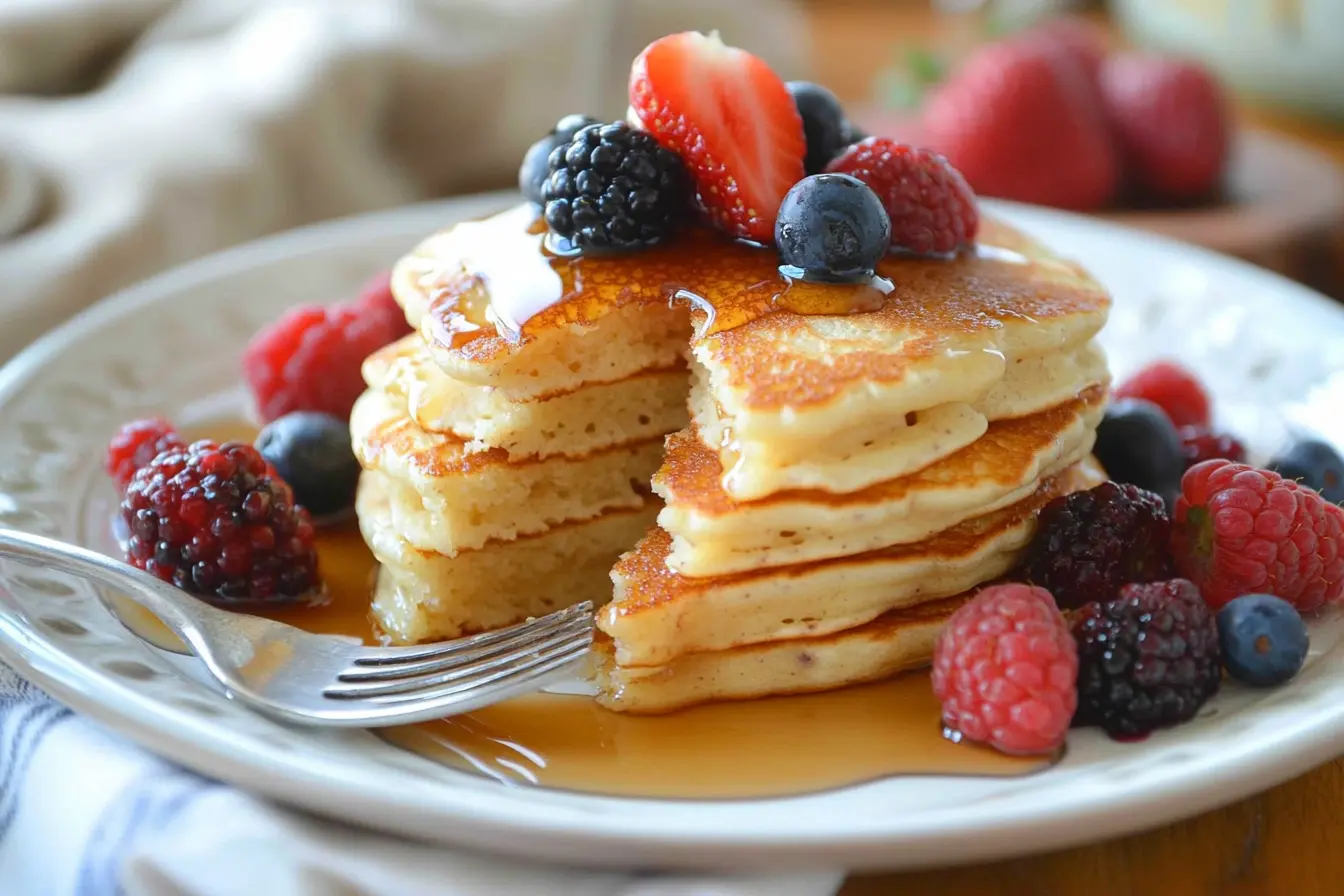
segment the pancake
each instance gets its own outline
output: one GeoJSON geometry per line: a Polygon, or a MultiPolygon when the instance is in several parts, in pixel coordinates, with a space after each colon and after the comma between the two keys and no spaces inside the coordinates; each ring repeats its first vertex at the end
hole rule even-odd
{"type": "Polygon", "coordinates": [[[669,244],[619,256],[557,256],[544,247],[544,226],[534,208],[522,205],[482,221],[459,224],[424,241],[393,269],[393,291],[411,323],[419,328],[437,363],[456,380],[503,389],[512,399],[563,391],[584,383],[616,381],[641,370],[669,366],[690,352],[709,374],[709,386],[737,434],[755,441],[788,440],[800,427],[814,433],[837,433],[951,402],[973,403],[990,392],[1016,360],[1077,350],[1104,325],[1111,301],[1103,288],[1078,266],[1055,256],[1033,239],[997,220],[984,219],[976,248],[951,259],[926,259],[890,254],[881,259],[874,285],[799,283],[780,271],[777,254],[691,228],[669,244]]]}
{"type": "Polygon", "coordinates": [[[1095,468],[1084,462],[1046,481],[1029,498],[997,511],[970,519],[925,541],[821,561],[722,576],[690,578],[668,568],[671,538],[662,528],[653,529],[613,568],[614,599],[597,617],[597,627],[614,641],[616,662],[622,666],[662,665],[683,654],[723,650],[743,645],[818,636],[858,626],[886,612],[954,595],[1011,571],[1034,533],[1039,509],[1055,497],[1090,487],[1101,480],[1095,468]]]}
{"type": "Polygon", "coordinates": [[[609,510],[642,508],[648,495],[647,483],[663,457],[663,438],[656,437],[592,452],[582,457],[512,458],[499,448],[468,454],[464,441],[455,436],[423,432],[386,394],[368,390],[356,403],[351,416],[352,445],[363,469],[383,473],[395,530],[417,548],[449,555],[481,547],[488,541],[539,533],[560,522],[589,519],[609,510]]]}
{"type": "Polygon", "coordinates": [[[670,305],[659,283],[639,267],[648,253],[634,253],[618,260],[548,255],[543,246],[544,225],[534,208],[524,204],[481,221],[460,223],[427,239],[393,266],[391,287],[411,326],[420,330],[434,359],[449,376],[466,383],[497,388],[509,399],[526,399],[572,390],[586,384],[616,382],[643,371],[671,367],[684,362],[690,330],[688,308],[670,305]]]}
{"type": "Polygon", "coordinates": [[[375,472],[362,475],[357,498],[357,512],[362,535],[381,565],[372,610],[380,625],[394,643],[410,643],[446,639],[507,626],[586,600],[604,604],[611,596],[609,572],[618,555],[651,525],[659,506],[654,499],[637,508],[610,512],[592,520],[559,524],[542,533],[499,542],[449,556],[416,549],[397,531],[387,502],[386,479],[375,472]]]}
{"type": "Polygon", "coordinates": [[[888,678],[898,673],[927,665],[931,660],[934,644],[950,616],[966,599],[965,594],[889,613],[856,628],[818,637],[752,645],[724,651],[685,655],[661,666],[634,668],[615,665],[613,643],[599,634],[594,644],[593,661],[598,703],[612,710],[635,714],[665,713],[702,703],[817,692],[888,678]]]}
{"type": "MultiPolygon", "coordinates": [[[[691,316],[699,334],[692,341],[692,358],[704,368],[706,383],[721,417],[739,441],[791,443],[801,438],[815,441],[859,427],[872,430],[906,415],[951,402],[977,405],[1024,359],[1045,359],[1082,349],[1107,320],[1111,301],[1104,288],[1079,267],[1056,256],[1031,238],[994,219],[985,219],[975,248],[952,259],[927,259],[888,255],[879,263],[878,274],[889,281],[889,290],[868,313],[801,314],[779,308],[822,309],[855,301],[853,285],[794,284],[784,293],[763,299],[753,277],[707,285],[705,304],[714,308],[691,316]]],[[[758,279],[771,260],[759,257],[758,279]]]]}
{"type": "Polygon", "coordinates": [[[722,470],[717,455],[689,431],[669,437],[664,460],[651,485],[666,503],[658,522],[672,537],[667,563],[675,572],[694,577],[720,575],[860,553],[895,544],[920,541],[966,520],[1024,500],[1043,480],[1078,462],[1090,453],[1107,396],[1097,387],[1074,400],[1030,417],[997,421],[975,442],[913,475],[881,483],[847,494],[800,490],[783,491],[753,502],[737,502],[722,488],[722,470]]]}
{"type": "Polygon", "coordinates": [[[883,481],[913,474],[975,442],[985,434],[991,421],[1032,415],[1072,400],[1085,391],[1110,384],[1105,354],[1097,344],[1091,341],[1075,351],[1044,357],[1021,358],[1009,364],[1004,377],[977,403],[952,402],[877,420],[857,423],[839,432],[812,431],[801,421],[790,438],[774,437],[764,442],[748,439],[721,415],[721,409],[707,386],[705,370],[694,363],[690,403],[693,419],[705,443],[716,447],[724,470],[723,489],[735,498],[746,501],[790,489],[813,489],[841,493],[852,492],[883,481]]]}
{"type": "Polygon", "coordinates": [[[510,400],[503,392],[453,380],[438,367],[418,334],[413,334],[371,355],[362,366],[365,379],[371,388],[385,392],[423,431],[453,435],[465,441],[464,450],[469,453],[498,448],[513,456],[549,457],[559,455],[577,458],[602,448],[660,437],[687,425],[687,373],[684,364],[643,371],[613,383],[600,383],[527,400],[510,400]]]}

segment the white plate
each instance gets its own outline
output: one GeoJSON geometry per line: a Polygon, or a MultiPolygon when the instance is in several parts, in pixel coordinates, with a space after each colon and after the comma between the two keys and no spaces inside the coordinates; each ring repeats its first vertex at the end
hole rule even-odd
{"type": "MultiPolygon", "coordinates": [[[[128,636],[88,588],[34,570],[7,566],[0,575],[0,658],[69,704],[188,767],[318,813],[445,843],[600,865],[895,868],[968,861],[1059,847],[1149,827],[1230,802],[1299,774],[1341,752],[1344,734],[1344,652],[1335,621],[1316,625],[1309,665],[1290,686],[1257,694],[1229,686],[1198,720],[1135,744],[1115,744],[1092,732],[1074,733],[1066,761],[1044,774],[1017,779],[900,778],[797,799],[731,802],[645,801],[507,788],[434,765],[360,732],[318,732],[288,728],[254,715],[178,671],[173,659],[128,636]]],[[[214,256],[128,290],[37,343],[0,373],[0,523],[106,548],[113,491],[98,469],[105,440],[119,422],[147,412],[164,412],[182,421],[237,406],[239,355],[249,335],[289,304],[344,296],[431,230],[511,201],[498,195],[412,208],[306,229],[214,256]]],[[[1294,422],[1328,421],[1340,427],[1344,390],[1344,309],[1288,281],[1204,251],[1062,213],[994,203],[994,210],[1090,267],[1114,292],[1117,306],[1105,338],[1118,374],[1153,356],[1175,352],[1206,374],[1225,420],[1260,450],[1270,450],[1294,422]]]]}

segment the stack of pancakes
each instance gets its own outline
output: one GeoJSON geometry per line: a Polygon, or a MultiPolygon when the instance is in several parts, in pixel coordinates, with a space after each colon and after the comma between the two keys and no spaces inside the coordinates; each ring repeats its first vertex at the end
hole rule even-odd
{"type": "Polygon", "coordinates": [[[585,599],[601,603],[595,653],[599,701],[616,710],[654,713],[705,701],[821,690],[879,678],[928,661],[936,633],[969,590],[1011,571],[1034,532],[1037,513],[1047,501],[1101,480],[1089,457],[1110,379],[1095,338],[1109,313],[1109,296],[1084,271],[1005,225],[985,220],[976,248],[944,260],[887,255],[871,285],[792,283],[773,252],[692,229],[670,245],[615,256],[561,257],[546,252],[536,208],[523,206],[480,222],[458,225],[428,239],[396,265],[392,289],[418,333],[372,356],[364,366],[369,389],[352,414],[353,445],[365,468],[357,507],[364,536],[383,565],[374,610],[393,641],[411,642],[498,627],[585,599]]]}
{"type": "MultiPolygon", "coordinates": [[[[373,612],[389,639],[401,643],[450,638],[507,625],[584,600],[603,602],[610,597],[610,566],[650,527],[660,505],[647,484],[662,459],[664,435],[685,425],[687,311],[659,303],[633,303],[621,313],[606,314],[591,324],[558,318],[521,336],[494,316],[506,305],[491,293],[505,285],[517,299],[536,291],[552,303],[560,283],[543,259],[531,212],[515,210],[491,221],[464,224],[429,239],[398,263],[393,274],[393,292],[417,332],[369,357],[362,368],[367,388],[350,416],[353,447],[363,467],[356,509],[364,538],[381,564],[373,612]]],[[[573,303],[558,302],[551,310],[574,313],[573,303]]]]}
{"type": "Polygon", "coordinates": [[[1101,481],[1089,458],[1110,381],[1104,355],[1093,339],[1106,320],[1110,299],[1085,273],[1004,225],[988,222],[978,251],[950,260],[888,259],[879,271],[892,281],[880,309],[864,314],[745,313],[733,295],[704,296],[703,306],[735,318],[735,326],[719,330],[704,311],[693,313],[691,427],[670,437],[652,487],[666,501],[657,526],[614,567],[615,596],[599,617],[599,699],[614,709],[659,712],[698,702],[820,690],[883,677],[928,661],[937,632],[968,590],[1011,571],[1034,532],[1037,513],[1051,499],[1101,481]]]}

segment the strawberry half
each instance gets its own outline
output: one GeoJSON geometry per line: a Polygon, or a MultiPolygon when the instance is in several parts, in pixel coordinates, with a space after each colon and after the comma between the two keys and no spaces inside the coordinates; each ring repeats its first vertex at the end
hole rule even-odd
{"type": "Polygon", "coordinates": [[[759,57],[724,44],[716,33],[684,32],[663,37],[649,45],[634,61],[628,87],[633,122],[682,157],[695,183],[697,203],[711,222],[731,235],[765,243],[773,243],[776,215],[785,193],[804,177],[805,138],[801,118],[783,81],[759,57]]]}

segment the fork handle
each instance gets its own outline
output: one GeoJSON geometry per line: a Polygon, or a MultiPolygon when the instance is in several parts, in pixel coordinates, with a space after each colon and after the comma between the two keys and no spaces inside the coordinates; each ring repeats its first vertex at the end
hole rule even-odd
{"type": "Polygon", "coordinates": [[[196,634],[209,614],[220,612],[198,601],[190,601],[180,590],[148,573],[108,556],[76,545],[13,529],[0,528],[0,558],[59,571],[115,589],[144,607],[160,619],[184,642],[194,646],[196,634]]]}

